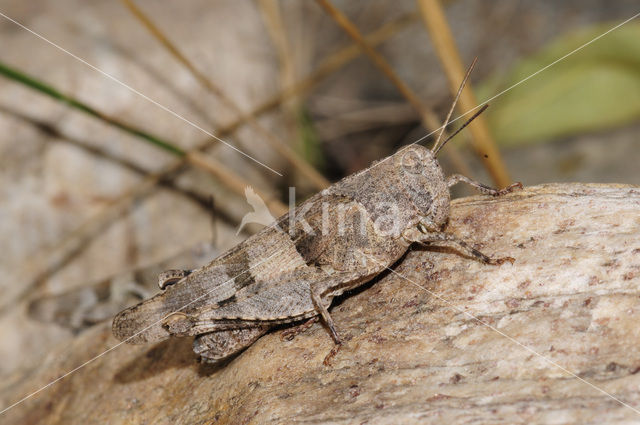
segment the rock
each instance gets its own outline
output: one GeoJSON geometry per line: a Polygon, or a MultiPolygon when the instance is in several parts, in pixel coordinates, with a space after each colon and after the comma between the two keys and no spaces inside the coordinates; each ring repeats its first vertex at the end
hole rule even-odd
{"type": "Polygon", "coordinates": [[[6,407],[68,372],[77,370],[2,414],[3,424],[78,424],[211,423],[252,424],[305,422],[310,423],[507,423],[538,422],[589,423],[636,421],[640,420],[640,350],[640,188],[620,185],[561,184],[531,187],[503,198],[471,197],[454,201],[449,230],[492,256],[514,256],[514,265],[486,266],[445,248],[414,248],[392,270],[357,292],[334,303],[332,314],[346,342],[326,366],[322,362],[334,346],[326,330],[318,323],[291,341],[282,341],[278,332],[270,333],[225,366],[200,365],[191,350],[191,339],[173,339],[154,346],[120,345],[110,334],[110,323],[100,324],[50,353],[45,362],[27,374],[14,377],[0,387],[0,402],[6,407]]]}

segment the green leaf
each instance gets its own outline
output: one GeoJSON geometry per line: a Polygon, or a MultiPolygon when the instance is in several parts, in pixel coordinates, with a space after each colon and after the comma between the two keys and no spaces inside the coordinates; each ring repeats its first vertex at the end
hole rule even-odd
{"type": "MultiPolygon", "coordinates": [[[[503,146],[512,146],[614,127],[640,118],[640,28],[640,24],[629,23],[580,50],[494,100],[487,114],[487,120],[498,143],[503,146]]],[[[588,28],[563,36],[544,48],[540,52],[516,65],[506,78],[494,77],[478,86],[478,99],[485,100],[525,78],[610,29],[614,24],[606,24],[588,28]]]]}

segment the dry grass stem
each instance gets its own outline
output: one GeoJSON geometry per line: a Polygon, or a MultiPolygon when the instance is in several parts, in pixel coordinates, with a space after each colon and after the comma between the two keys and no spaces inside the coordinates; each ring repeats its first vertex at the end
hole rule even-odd
{"type": "MultiPolygon", "coordinates": [[[[393,84],[403,96],[416,110],[420,116],[424,127],[431,131],[435,131],[441,127],[440,121],[434,112],[424,104],[414,92],[409,87],[406,83],[400,79],[385,58],[373,48],[351,20],[328,0],[315,0],[335,21],[359,46],[370,59],[393,84]]],[[[449,158],[458,171],[466,175],[470,175],[470,170],[465,164],[459,152],[451,145],[447,151],[449,158]]]]}
{"type": "MultiPolygon", "coordinates": [[[[280,64],[280,79],[284,88],[295,84],[295,64],[291,52],[291,46],[288,39],[287,33],[281,13],[279,0],[259,0],[257,1],[263,16],[263,20],[270,38],[275,48],[280,64]]],[[[297,108],[300,106],[289,104],[293,108],[297,108]]]]}
{"type": "MultiPolygon", "coordinates": [[[[290,86],[286,87],[274,96],[256,106],[253,110],[246,114],[246,117],[256,117],[273,110],[288,100],[306,93],[327,77],[363,53],[358,44],[352,44],[341,49],[323,59],[311,74],[290,86]]],[[[385,41],[398,32],[417,20],[418,16],[415,12],[401,16],[385,24],[365,37],[366,41],[372,46],[376,46],[385,41]]],[[[231,134],[245,124],[245,119],[239,119],[219,129],[220,136],[231,134]]]]}
{"type": "MultiPolygon", "coordinates": [[[[5,76],[38,92],[53,98],[76,110],[98,119],[105,123],[115,127],[154,146],[158,147],[217,177],[239,195],[244,197],[244,189],[249,183],[245,179],[216,161],[204,156],[196,150],[188,152],[175,143],[133,126],[121,120],[110,116],[95,108],[59,91],[55,88],[39,80],[0,62],[0,74],[5,76]]],[[[184,161],[178,161],[175,166],[180,167],[184,165],[184,161]]],[[[280,205],[271,201],[276,209],[281,210],[280,205]]],[[[285,206],[284,212],[288,211],[285,206]]]]}
{"type": "MultiPolygon", "coordinates": [[[[422,16],[435,48],[446,74],[452,93],[456,93],[460,82],[464,77],[465,71],[459,52],[439,0],[417,0],[422,16]]],[[[509,185],[511,181],[504,163],[483,117],[479,115],[469,126],[474,148],[497,185],[503,187],[509,185]]],[[[463,113],[476,107],[478,103],[473,92],[470,82],[462,91],[459,102],[459,111],[463,113]]]]}
{"type": "MultiPolygon", "coordinates": [[[[252,185],[248,181],[238,176],[231,170],[227,168],[224,164],[213,158],[204,156],[202,153],[196,151],[187,153],[187,158],[189,162],[201,168],[206,170],[217,177],[223,184],[234,192],[244,197],[244,191],[246,187],[252,185]]],[[[254,191],[262,198],[270,209],[278,216],[285,214],[288,210],[287,206],[272,196],[254,187],[254,191]]]]}
{"type": "Polygon", "coordinates": [[[427,128],[436,129],[440,127],[439,119],[430,109],[425,106],[414,92],[399,78],[386,59],[371,46],[353,23],[339,10],[328,0],[316,0],[335,21],[360,47],[370,59],[394,85],[398,90],[406,99],[419,113],[427,128]]]}
{"type": "Polygon", "coordinates": [[[328,180],[295,152],[290,146],[282,141],[258,122],[255,116],[244,114],[236,104],[210,79],[200,71],[196,67],[162,31],[159,27],[155,25],[145,13],[134,4],[132,0],[121,0],[140,22],[176,60],[183,64],[200,84],[217,97],[223,103],[224,107],[232,111],[242,120],[248,123],[252,129],[262,136],[269,144],[273,148],[289,162],[318,189],[323,189],[330,184],[328,180]]]}

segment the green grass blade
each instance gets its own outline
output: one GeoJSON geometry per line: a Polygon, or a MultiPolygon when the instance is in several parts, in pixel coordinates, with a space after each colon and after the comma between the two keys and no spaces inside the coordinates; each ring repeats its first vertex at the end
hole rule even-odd
{"type": "Polygon", "coordinates": [[[186,156],[186,151],[174,144],[161,138],[117,120],[104,114],[74,98],[62,93],[51,86],[5,64],[0,61],[0,74],[8,78],[17,82],[68,105],[69,106],[101,120],[126,132],[163,149],[175,155],[182,157],[186,156]]]}

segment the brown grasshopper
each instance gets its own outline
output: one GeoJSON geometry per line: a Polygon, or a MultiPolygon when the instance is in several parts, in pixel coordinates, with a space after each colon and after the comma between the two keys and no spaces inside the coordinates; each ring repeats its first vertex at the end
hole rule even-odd
{"type": "Polygon", "coordinates": [[[517,183],[501,190],[493,189],[461,175],[444,176],[436,157],[441,148],[484,109],[480,110],[450,137],[441,142],[443,132],[471,70],[466,75],[435,144],[431,150],[418,145],[411,145],[359,172],[345,178],[307,200],[295,210],[201,268],[191,271],[169,271],[160,276],[160,287],[165,291],[118,314],[113,321],[113,332],[116,337],[131,343],[149,343],[175,336],[195,336],[194,351],[207,361],[216,361],[234,354],[247,347],[275,325],[322,317],[337,345],[341,340],[328,310],[334,298],[369,281],[396,262],[412,244],[446,243],[484,263],[498,265],[513,258],[491,258],[444,231],[449,218],[450,202],[449,187],[460,182],[468,183],[482,193],[495,196],[503,195],[523,185],[517,183]]]}

